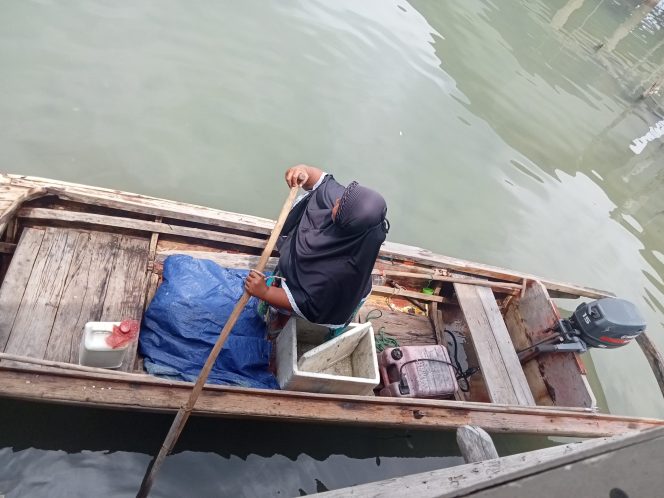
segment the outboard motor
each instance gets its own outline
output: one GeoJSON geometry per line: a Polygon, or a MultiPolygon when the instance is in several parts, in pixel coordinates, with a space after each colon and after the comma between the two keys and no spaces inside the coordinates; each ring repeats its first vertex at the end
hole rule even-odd
{"type": "Polygon", "coordinates": [[[519,360],[523,363],[542,353],[563,352],[585,352],[589,347],[602,348],[617,348],[625,345],[642,333],[646,327],[645,320],[633,303],[622,299],[609,297],[579,305],[569,319],[561,319],[555,327],[551,329],[552,335],[537,343],[518,352],[519,360]]]}
{"type": "Polygon", "coordinates": [[[585,342],[587,346],[598,348],[615,348],[623,346],[642,333],[647,326],[644,319],[634,304],[626,300],[615,298],[603,298],[593,302],[580,304],[568,321],[581,340],[585,342]]]}

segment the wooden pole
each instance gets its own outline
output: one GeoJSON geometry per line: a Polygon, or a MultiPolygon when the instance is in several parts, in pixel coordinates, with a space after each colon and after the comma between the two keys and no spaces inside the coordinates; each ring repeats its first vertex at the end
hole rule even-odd
{"type": "Polygon", "coordinates": [[[636,341],[647,359],[663,395],[664,395],[664,357],[646,333],[644,332],[636,337],[636,341]]]}
{"type": "MultiPolygon", "coordinates": [[[[157,474],[166,457],[173,449],[188,419],[203,388],[211,370],[225,342],[237,320],[250,298],[249,294],[245,291],[237,303],[209,355],[194,386],[187,402],[178,411],[158,454],[148,468],[137,494],[137,498],[144,498],[148,496],[157,474]]],[[[259,260],[256,270],[262,273],[274,248],[295,198],[299,187],[292,187],[259,260]]]]}
{"type": "Polygon", "coordinates": [[[498,454],[492,439],[489,434],[480,427],[468,425],[465,425],[457,429],[456,434],[457,443],[464,459],[465,463],[473,463],[498,458],[498,454]]]}

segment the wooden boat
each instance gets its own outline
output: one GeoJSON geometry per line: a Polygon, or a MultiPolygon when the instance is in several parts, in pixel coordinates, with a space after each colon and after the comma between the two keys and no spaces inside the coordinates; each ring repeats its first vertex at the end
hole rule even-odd
{"type": "MultiPolygon", "coordinates": [[[[160,284],[163,261],[168,255],[182,253],[212,260],[226,267],[252,268],[274,224],[270,220],[124,192],[18,175],[0,175],[0,279],[0,396],[38,401],[142,411],[176,411],[187,398],[192,383],[169,381],[146,374],[134,344],[119,371],[78,366],[78,349],[85,322],[141,316],[160,284]]],[[[382,327],[402,345],[446,343],[445,328],[455,332],[468,363],[482,369],[471,378],[469,393],[460,392],[452,401],[278,391],[207,385],[197,403],[195,412],[201,415],[408,428],[449,429],[471,424],[493,431],[586,436],[601,436],[664,425],[664,421],[596,413],[594,398],[581,357],[572,353],[539,356],[521,366],[516,351],[536,343],[560,317],[552,298],[603,297],[610,293],[432,253],[421,248],[386,242],[374,269],[377,284],[359,316],[377,308],[383,315],[372,320],[375,331],[382,327]],[[425,285],[435,289],[431,296],[420,291],[425,285]],[[426,311],[413,314],[414,304],[426,311]]]]}

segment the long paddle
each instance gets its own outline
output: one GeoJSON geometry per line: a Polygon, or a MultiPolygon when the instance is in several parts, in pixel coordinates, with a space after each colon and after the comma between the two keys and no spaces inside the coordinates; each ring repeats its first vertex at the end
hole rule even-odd
{"type": "MultiPolygon", "coordinates": [[[[249,294],[245,290],[232,312],[228,320],[224,326],[199,375],[186,404],[179,409],[175,417],[157,456],[147,469],[136,498],[144,498],[148,496],[157,474],[167,455],[171,452],[181,433],[205,384],[211,370],[225,342],[237,320],[250,298],[249,294]]],[[[255,269],[259,272],[263,271],[274,248],[295,198],[298,190],[297,186],[291,188],[274,227],[255,269]]]]}

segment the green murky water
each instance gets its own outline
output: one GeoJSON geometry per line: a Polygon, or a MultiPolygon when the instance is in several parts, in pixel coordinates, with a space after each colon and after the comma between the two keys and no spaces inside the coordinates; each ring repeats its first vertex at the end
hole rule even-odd
{"type": "MultiPolygon", "coordinates": [[[[639,141],[663,116],[660,96],[639,97],[664,74],[663,14],[652,3],[633,0],[469,1],[214,2],[4,1],[0,23],[0,169],[122,189],[273,218],[287,193],[281,172],[292,163],[305,162],[323,167],[344,183],[355,179],[380,190],[389,201],[392,240],[421,246],[443,253],[606,289],[637,303],[647,318],[652,337],[664,349],[664,148],[656,135],[639,141]]],[[[445,435],[320,428],[301,434],[292,427],[200,420],[192,425],[155,496],[206,495],[289,496],[458,463],[452,439],[445,435]]],[[[84,496],[94,492],[112,496],[130,496],[168,424],[168,418],[61,409],[44,425],[42,408],[3,401],[0,419],[0,491],[10,496],[84,496]]],[[[664,400],[637,345],[592,353],[600,402],[613,413],[664,417],[664,400]]],[[[504,439],[505,452],[527,447],[532,441],[504,439]]],[[[560,303],[568,311],[577,303],[560,303]]]]}

